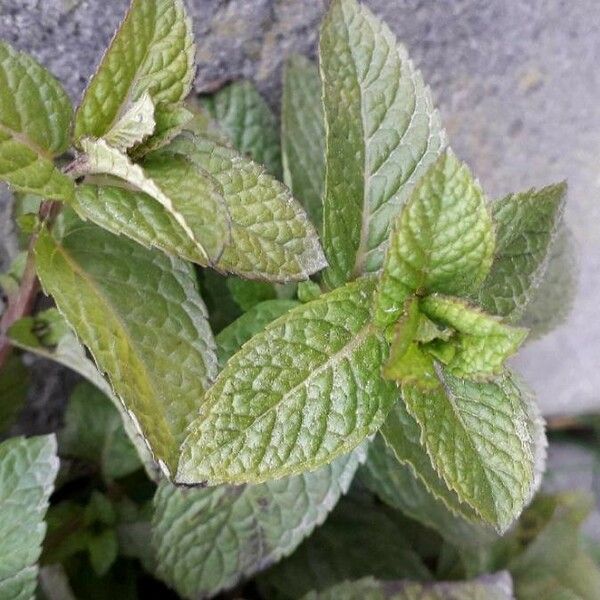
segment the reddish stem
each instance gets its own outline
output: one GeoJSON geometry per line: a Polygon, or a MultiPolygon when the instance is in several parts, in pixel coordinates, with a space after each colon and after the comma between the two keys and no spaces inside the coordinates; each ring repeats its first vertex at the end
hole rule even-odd
{"type": "MultiPolygon", "coordinates": [[[[35,269],[34,247],[39,234],[34,233],[29,240],[28,252],[25,269],[17,293],[9,297],[7,307],[0,320],[0,369],[1,371],[12,351],[12,346],[7,336],[8,329],[18,320],[26,316],[31,312],[40,288],[35,269]]],[[[41,204],[39,213],[40,219],[45,222],[51,222],[61,208],[58,202],[46,201],[41,204]]]]}

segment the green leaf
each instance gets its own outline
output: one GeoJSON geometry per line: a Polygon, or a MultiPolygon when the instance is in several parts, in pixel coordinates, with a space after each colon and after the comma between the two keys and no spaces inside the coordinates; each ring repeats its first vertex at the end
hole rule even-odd
{"type": "Polygon", "coordinates": [[[0,434],[4,434],[15,422],[25,402],[30,381],[29,371],[23,363],[20,357],[14,355],[10,356],[0,372],[0,434]]]}
{"type": "Polygon", "coordinates": [[[57,80],[31,57],[17,51],[0,41],[0,180],[8,183],[18,191],[35,193],[51,199],[70,200],[74,191],[73,181],[56,169],[53,163],[53,157],[63,153],[68,147],[72,110],[68,97],[57,80]]]}
{"type": "Polygon", "coordinates": [[[372,502],[370,498],[362,497],[352,493],[342,498],[327,520],[298,549],[294,554],[277,565],[259,579],[261,588],[269,593],[262,594],[268,598],[299,598],[311,590],[321,590],[344,580],[370,575],[383,579],[410,578],[420,580],[429,579],[430,574],[408,541],[404,523],[395,518],[395,514],[372,502]]]}
{"type": "Polygon", "coordinates": [[[563,227],[558,233],[557,237],[552,246],[547,268],[539,287],[534,291],[522,317],[520,323],[531,330],[527,340],[538,339],[562,323],[567,317],[573,305],[577,289],[578,270],[577,257],[573,235],[569,230],[563,227]]]}
{"type": "Polygon", "coordinates": [[[360,480],[384,502],[393,508],[401,511],[409,517],[437,531],[445,540],[456,546],[477,547],[494,541],[497,537],[490,528],[471,522],[449,510],[445,503],[430,493],[421,479],[414,475],[413,467],[407,464],[401,464],[396,457],[393,450],[387,446],[382,436],[377,436],[370,446],[367,460],[359,472],[360,480]]]}
{"type": "Polygon", "coordinates": [[[216,336],[217,350],[219,365],[224,366],[243,344],[265,328],[271,322],[299,305],[298,301],[279,299],[262,302],[256,305],[224,329],[216,336]]]}
{"type": "Polygon", "coordinates": [[[232,221],[231,242],[225,249],[217,265],[220,269],[252,279],[264,279],[283,282],[302,280],[324,267],[326,263],[314,226],[309,222],[303,209],[291,196],[287,188],[267,174],[262,167],[242,157],[235,151],[212,140],[184,132],[167,148],[176,153],[181,153],[188,157],[217,180],[232,221]]]}
{"type": "Polygon", "coordinates": [[[278,124],[272,112],[253,84],[249,81],[233,82],[206,100],[206,105],[210,112],[227,135],[233,145],[239,152],[248,156],[256,162],[264,166],[269,173],[279,179],[281,178],[281,153],[278,124]]]}
{"type": "Polygon", "coordinates": [[[229,361],[206,396],[198,418],[189,426],[189,434],[183,445],[177,478],[180,483],[207,481],[213,484],[224,483],[260,482],[317,468],[350,451],[379,428],[396,397],[395,385],[380,378],[380,366],[387,353],[386,342],[371,324],[369,306],[374,285],[371,280],[362,280],[334,291],[288,312],[246,343],[229,361]]]}
{"type": "Polygon", "coordinates": [[[91,565],[98,577],[103,576],[110,568],[117,558],[118,552],[118,540],[115,531],[110,529],[107,529],[95,535],[91,535],[88,541],[88,551],[91,565]]]}
{"type": "Polygon", "coordinates": [[[72,393],[64,418],[64,426],[59,435],[59,443],[62,455],[86,460],[100,465],[101,471],[106,479],[110,480],[128,475],[138,469],[141,465],[136,451],[124,430],[121,416],[108,399],[98,388],[86,383],[80,383],[72,393]]]}
{"type": "Polygon", "coordinates": [[[310,280],[302,282],[298,283],[297,288],[297,297],[301,302],[306,303],[316,299],[323,293],[319,284],[310,280]]]}
{"type": "Polygon", "coordinates": [[[226,207],[213,181],[200,171],[194,164],[183,157],[159,152],[146,159],[143,167],[132,162],[128,157],[101,140],[95,141],[86,138],[80,141],[85,155],[79,158],[73,172],[80,174],[104,174],[114,176],[135,187],[138,191],[112,186],[106,188],[94,186],[82,186],[78,191],[73,207],[83,219],[88,219],[115,233],[122,233],[149,247],[157,247],[174,256],[179,256],[202,265],[217,263],[229,238],[230,223],[226,207]]]}
{"type": "Polygon", "coordinates": [[[255,485],[237,487],[227,486],[199,489],[180,489],[166,482],[159,486],[155,499],[155,510],[153,520],[153,539],[157,552],[159,575],[185,598],[207,597],[234,586],[238,581],[266,568],[290,553],[323,522],[342,494],[346,493],[360,461],[364,460],[365,453],[362,447],[354,452],[339,458],[328,466],[314,472],[255,485]],[[191,520],[195,527],[190,531],[191,520]]]}
{"type": "Polygon", "coordinates": [[[113,127],[104,138],[107,144],[116,149],[123,152],[140,143],[153,133],[156,127],[155,114],[155,107],[149,92],[144,92],[136,102],[124,113],[113,127]]]}
{"type": "Polygon", "coordinates": [[[445,504],[448,509],[468,520],[480,522],[480,518],[474,510],[460,500],[456,493],[449,488],[435,470],[425,448],[421,443],[421,427],[408,412],[404,403],[401,399],[394,405],[381,429],[382,434],[386,443],[399,463],[408,465],[413,473],[433,496],[445,504]]]}
{"type": "Polygon", "coordinates": [[[195,48],[189,19],[182,0],[132,0],[129,10],[86,90],[75,117],[75,139],[80,140],[85,137],[100,138],[110,131],[132,104],[148,93],[155,106],[176,104],[184,100],[190,91],[194,73],[195,48]]]}
{"type": "Polygon", "coordinates": [[[422,441],[438,474],[458,496],[500,532],[504,531],[520,513],[530,498],[537,481],[535,440],[532,435],[532,425],[526,403],[532,400],[522,392],[509,372],[495,382],[481,383],[458,379],[442,369],[438,369],[440,383],[437,389],[424,392],[415,385],[403,385],[402,392],[407,408],[422,428],[422,441]]]}
{"type": "Polygon", "coordinates": [[[243,311],[247,311],[261,302],[277,298],[277,292],[273,284],[268,282],[248,280],[235,277],[230,277],[227,281],[227,285],[235,301],[243,311]]]}
{"type": "Polygon", "coordinates": [[[487,377],[501,374],[506,359],[515,353],[527,336],[527,330],[523,328],[510,327],[502,323],[499,318],[488,315],[461,299],[433,294],[420,300],[419,307],[431,319],[456,330],[456,335],[444,343],[457,350],[447,364],[447,370],[457,377],[472,378],[487,377]]]}
{"type": "Polygon", "coordinates": [[[54,436],[41,436],[27,439],[22,437],[12,438],[0,444],[0,597],[15,600],[29,600],[34,597],[38,570],[37,564],[46,530],[44,518],[58,469],[58,459],[56,455],[56,441],[54,436]]]}
{"type": "Polygon", "coordinates": [[[521,315],[544,274],[551,247],[561,221],[565,203],[566,183],[561,183],[538,190],[533,190],[509,196],[492,204],[493,216],[496,226],[497,248],[492,268],[479,293],[479,302],[486,311],[516,320],[521,315]]]}
{"type": "Polygon", "coordinates": [[[134,243],[77,220],[66,225],[62,239],[56,240],[46,230],[41,233],[35,248],[37,270],[44,289],[53,296],[60,311],[92,353],[101,371],[106,372],[116,393],[139,426],[157,461],[166,472],[174,472],[185,427],[197,410],[205,390],[215,377],[217,365],[214,340],[207,321],[206,309],[198,293],[193,269],[187,264],[157,252],[147,250],[134,243]]]}
{"type": "Polygon", "coordinates": [[[84,349],[64,319],[56,309],[49,309],[34,316],[21,319],[12,325],[8,332],[12,344],[22,349],[58,363],[75,371],[92,383],[110,399],[115,407],[119,411],[126,433],[135,447],[150,479],[157,479],[157,467],[150,453],[146,442],[132,418],[123,404],[114,394],[110,385],[97,369],[93,362],[87,357],[84,349]]]}
{"type": "Polygon", "coordinates": [[[323,213],[323,200],[325,177],[325,137],[323,108],[321,98],[321,85],[318,69],[312,62],[300,55],[293,55],[287,61],[284,69],[283,90],[281,111],[282,151],[284,180],[296,198],[303,204],[313,223],[320,231],[322,227],[323,213]]]}
{"type": "Polygon", "coordinates": [[[378,581],[371,577],[367,577],[356,581],[347,581],[332,587],[320,593],[312,592],[304,596],[302,600],[514,600],[512,580],[508,571],[496,574],[483,576],[475,580],[466,582],[441,582],[428,584],[406,581],[378,581]]]}
{"type": "Polygon", "coordinates": [[[445,143],[445,138],[428,89],[403,48],[386,25],[373,16],[369,10],[354,0],[334,0],[322,24],[320,40],[320,60],[326,127],[326,173],[323,234],[326,253],[330,266],[325,273],[325,280],[332,289],[351,278],[378,271],[381,267],[392,221],[415,184],[438,155],[445,143]]]}
{"type": "Polygon", "coordinates": [[[462,164],[449,149],[429,169],[416,186],[408,202],[397,219],[390,238],[390,245],[375,303],[377,323],[384,327],[395,322],[400,315],[406,298],[416,291],[420,295],[437,292],[453,295],[463,295],[477,289],[486,276],[491,265],[494,249],[494,231],[483,192],[466,165],[462,164]]]}

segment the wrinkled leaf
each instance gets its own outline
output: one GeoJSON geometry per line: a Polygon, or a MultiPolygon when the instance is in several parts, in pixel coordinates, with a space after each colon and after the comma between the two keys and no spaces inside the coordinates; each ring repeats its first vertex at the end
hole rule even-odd
{"type": "Polygon", "coordinates": [[[166,482],[160,485],[155,500],[155,511],[153,519],[153,540],[157,550],[159,574],[186,598],[204,597],[232,587],[240,580],[266,568],[289,554],[320,524],[348,488],[360,461],[364,460],[364,449],[360,448],[351,454],[341,457],[322,469],[291,478],[269,481],[262,484],[237,487],[227,486],[199,489],[179,489],[166,482]],[[192,533],[189,525],[192,520],[195,526],[192,533]]]}
{"type": "Polygon", "coordinates": [[[156,106],[176,104],[184,100],[190,90],[195,70],[194,65],[195,51],[190,20],[186,14],[183,0],[132,0],[129,10],[89,84],[76,114],[74,135],[77,140],[86,137],[99,138],[111,130],[123,113],[147,92],[156,106]]]}
{"type": "Polygon", "coordinates": [[[321,84],[317,67],[302,55],[294,55],[287,60],[284,72],[282,104],[281,112],[282,150],[284,180],[296,198],[302,203],[316,227],[322,230],[324,185],[325,177],[325,137],[323,108],[321,98],[321,84]]]}
{"type": "Polygon", "coordinates": [[[516,320],[522,314],[544,274],[551,248],[561,221],[565,203],[566,183],[561,183],[537,190],[533,190],[508,196],[492,205],[493,217],[495,222],[497,243],[496,254],[491,270],[479,293],[479,302],[486,311],[516,320]]]}
{"type": "Polygon", "coordinates": [[[210,139],[197,137],[190,133],[183,133],[168,147],[171,151],[184,154],[213,176],[219,185],[232,221],[231,244],[226,247],[217,265],[220,269],[252,279],[264,279],[283,282],[302,280],[324,267],[326,263],[314,226],[309,222],[303,209],[291,196],[287,188],[267,174],[262,167],[240,156],[237,152],[210,139]]]}
{"type": "Polygon", "coordinates": [[[86,383],[80,383],[72,393],[64,418],[64,426],[59,435],[59,443],[61,455],[87,460],[100,465],[104,477],[110,480],[124,476],[137,470],[141,465],[136,451],[124,430],[121,416],[108,399],[98,388],[86,383]]]}
{"type": "Polygon", "coordinates": [[[37,583],[38,568],[37,564],[46,530],[44,518],[58,469],[58,460],[56,454],[56,441],[54,436],[42,436],[26,439],[22,437],[12,438],[0,444],[0,597],[13,600],[31,600],[34,596],[37,583]]]}
{"type": "Polygon", "coordinates": [[[215,344],[208,323],[205,307],[198,293],[194,273],[189,265],[160,253],[147,250],[124,238],[120,238],[96,227],[75,220],[66,226],[61,239],[57,240],[46,231],[41,232],[35,250],[37,271],[45,290],[53,296],[59,309],[92,353],[100,369],[107,373],[115,392],[138,425],[163,470],[174,472],[185,427],[195,413],[216,373],[215,344]]]}
{"type": "Polygon", "coordinates": [[[57,80],[31,57],[16,51],[0,41],[0,180],[5,181],[19,191],[35,193],[51,199],[68,200],[72,197],[74,189],[73,181],[54,167],[53,157],[63,153],[69,145],[68,137],[72,111],[68,97],[57,80]]]}
{"type": "Polygon", "coordinates": [[[75,371],[92,383],[110,399],[119,412],[126,432],[136,449],[139,457],[151,479],[155,479],[157,475],[156,471],[157,467],[151,455],[146,442],[132,418],[120,400],[115,396],[109,383],[101,374],[93,363],[86,355],[85,350],[63,318],[56,309],[49,309],[31,317],[26,317],[18,321],[10,328],[8,333],[12,344],[22,349],[58,363],[75,371]]]}
{"type": "Polygon", "coordinates": [[[139,144],[154,132],[156,126],[155,115],[155,108],[149,93],[145,91],[136,102],[124,113],[113,127],[104,138],[107,143],[112,147],[123,152],[135,145],[139,144]]]}
{"type": "Polygon", "coordinates": [[[514,600],[512,580],[508,571],[492,575],[484,576],[470,582],[442,582],[427,584],[405,581],[378,581],[371,577],[353,581],[343,582],[320,593],[312,592],[304,596],[303,600],[514,600]]]}
{"type": "Polygon", "coordinates": [[[256,334],[264,329],[266,325],[296,307],[299,303],[293,300],[276,299],[259,303],[253,307],[220,332],[216,338],[219,365],[224,366],[227,362],[243,344],[249,340],[256,334]]]}
{"type": "Polygon", "coordinates": [[[83,219],[88,219],[115,233],[122,233],[148,247],[155,246],[174,256],[180,256],[202,265],[212,264],[218,261],[229,238],[230,222],[226,207],[213,181],[184,157],[158,153],[146,159],[143,167],[134,163],[124,154],[109,146],[102,140],[94,141],[86,138],[80,141],[85,154],[78,161],[73,171],[82,174],[104,174],[116,177],[136,189],[113,186],[83,186],[78,190],[73,207],[83,219]]]}
{"type": "Polygon", "coordinates": [[[380,378],[379,370],[387,352],[386,343],[370,322],[370,301],[374,284],[368,280],[361,280],[322,296],[313,302],[299,306],[278,319],[244,345],[229,361],[208,393],[183,445],[177,478],[180,483],[200,482],[225,483],[259,482],[316,468],[351,450],[381,425],[396,396],[395,385],[380,378]]]}
{"type": "Polygon", "coordinates": [[[281,154],[278,124],[272,112],[253,84],[249,81],[241,81],[232,83],[219,91],[208,99],[205,104],[214,118],[226,134],[235,148],[241,153],[246,155],[256,162],[263,165],[269,173],[277,178],[281,178],[281,154]]]}
{"type": "Polygon", "coordinates": [[[402,523],[396,520],[394,514],[373,503],[370,499],[352,494],[342,498],[327,520],[298,549],[294,554],[274,567],[259,579],[260,585],[266,591],[265,598],[299,598],[311,590],[322,590],[341,581],[370,575],[383,579],[396,579],[407,578],[417,580],[426,580],[430,578],[429,572],[409,542],[402,523]]]}
{"type": "Polygon", "coordinates": [[[494,249],[494,233],[484,194],[467,167],[458,160],[449,149],[427,172],[414,189],[408,202],[397,219],[390,238],[390,245],[375,303],[377,321],[382,327],[394,323],[400,315],[405,301],[410,294],[417,292],[421,294],[437,292],[453,295],[463,295],[478,288],[488,272],[492,261],[494,249]]]}
{"type": "Polygon", "coordinates": [[[533,401],[528,395],[523,393],[509,373],[492,382],[481,383],[459,379],[438,368],[439,386],[434,390],[422,391],[416,386],[409,384],[401,387],[407,408],[422,428],[422,441],[438,474],[458,496],[500,532],[504,531],[520,513],[530,498],[537,481],[535,440],[532,434],[533,426],[525,403],[533,401]]]}
{"type": "Polygon", "coordinates": [[[330,266],[325,273],[325,280],[332,289],[352,278],[381,269],[391,224],[414,184],[438,155],[445,143],[445,136],[441,128],[438,113],[433,109],[431,95],[406,53],[387,26],[373,16],[368,9],[354,0],[334,0],[322,24],[319,48],[326,130],[326,173],[323,234],[325,250],[330,266]]]}

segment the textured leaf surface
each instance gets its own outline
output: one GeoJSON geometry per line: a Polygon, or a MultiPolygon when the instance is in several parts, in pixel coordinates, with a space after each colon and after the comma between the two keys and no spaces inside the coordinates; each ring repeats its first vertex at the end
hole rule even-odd
{"type": "Polygon", "coordinates": [[[3,368],[0,372],[0,434],[4,434],[9,427],[14,423],[25,402],[27,393],[29,386],[29,372],[19,356],[10,356],[9,357],[3,368]]]}
{"type": "Polygon", "coordinates": [[[408,202],[397,219],[392,232],[382,277],[376,298],[376,319],[380,325],[389,325],[396,321],[402,311],[405,300],[412,293],[417,291],[421,293],[438,292],[454,295],[463,295],[478,288],[486,276],[492,263],[494,248],[494,233],[484,194],[467,167],[459,161],[449,149],[427,172],[417,185],[408,202]]]}
{"type": "Polygon", "coordinates": [[[253,307],[219,333],[216,338],[219,365],[224,366],[240,347],[257,333],[263,330],[266,325],[299,305],[298,301],[281,299],[275,299],[259,303],[253,307]]]}
{"type": "Polygon", "coordinates": [[[109,399],[97,388],[87,383],[80,383],[72,393],[64,418],[64,426],[59,435],[59,443],[62,455],[86,460],[100,466],[102,474],[109,480],[125,476],[140,468],[141,464],[135,449],[124,430],[121,416],[109,399]]]}
{"type": "Polygon", "coordinates": [[[531,330],[527,340],[538,339],[562,323],[567,317],[572,308],[577,290],[578,268],[577,254],[573,236],[568,229],[564,228],[558,234],[551,251],[547,267],[540,285],[533,293],[520,322],[531,330]]]}
{"type": "Polygon", "coordinates": [[[74,207],[83,218],[91,220],[115,233],[123,233],[147,246],[156,246],[174,255],[178,255],[203,265],[212,264],[218,260],[229,237],[229,217],[224,203],[213,181],[200,171],[194,164],[183,157],[158,152],[144,162],[144,167],[134,163],[126,156],[102,140],[94,141],[86,138],[80,141],[86,155],[80,158],[74,171],[83,174],[104,174],[116,177],[135,187],[139,192],[110,188],[105,192],[94,187],[83,187],[84,191],[78,193],[74,207]],[[99,200],[98,195],[107,195],[99,200]],[[183,248],[177,247],[183,241],[183,248]]]}
{"type": "Polygon", "coordinates": [[[20,437],[10,439],[0,444],[0,597],[15,600],[31,600],[34,596],[37,580],[37,564],[46,530],[44,518],[58,469],[58,459],[56,455],[56,441],[54,436],[41,436],[27,439],[20,437]]]}
{"type": "Polygon", "coordinates": [[[370,577],[354,581],[343,582],[320,593],[312,592],[306,595],[302,600],[514,600],[512,580],[508,571],[496,574],[484,576],[470,582],[443,582],[427,584],[405,581],[378,581],[370,577]]]}
{"type": "Polygon", "coordinates": [[[156,252],[147,250],[129,240],[117,237],[94,226],[74,221],[68,225],[60,242],[43,231],[36,246],[36,264],[39,276],[46,291],[53,296],[59,309],[91,352],[101,370],[107,373],[115,392],[138,423],[156,458],[167,471],[174,469],[183,432],[202,399],[204,391],[216,375],[216,359],[214,341],[207,320],[206,310],[197,290],[193,270],[186,264],[156,252]]]}
{"type": "Polygon", "coordinates": [[[185,99],[189,92],[194,74],[194,47],[190,21],[185,12],[183,0],[132,0],[129,11],[105,54],[99,67],[89,84],[75,118],[75,138],[91,137],[99,138],[109,131],[130,105],[140,99],[147,92],[156,106],[163,104],[175,104],[185,99]]]}
{"type": "Polygon", "coordinates": [[[244,279],[235,276],[227,278],[227,285],[235,302],[243,311],[247,311],[261,302],[277,298],[277,290],[274,284],[268,282],[244,279]]]}
{"type": "Polygon", "coordinates": [[[48,198],[67,200],[73,195],[74,186],[72,180],[55,169],[52,158],[66,151],[69,141],[68,136],[72,113],[70,102],[59,82],[30,56],[16,51],[0,41],[0,180],[6,181],[19,191],[36,193],[48,198]]]}
{"type": "Polygon", "coordinates": [[[457,546],[478,546],[493,541],[496,537],[491,529],[468,521],[450,511],[444,503],[429,492],[422,480],[415,475],[412,466],[400,463],[391,448],[387,447],[383,437],[377,436],[370,446],[367,461],[359,472],[360,478],[383,502],[425,525],[436,530],[447,541],[457,546]]]}
{"type": "Polygon", "coordinates": [[[435,470],[425,448],[421,443],[421,427],[408,412],[404,402],[401,400],[395,403],[380,431],[386,443],[399,463],[406,464],[410,466],[414,475],[422,482],[430,493],[445,504],[451,511],[472,521],[481,521],[476,512],[460,500],[456,493],[449,488],[435,470]]]}
{"type": "Polygon", "coordinates": [[[318,230],[322,229],[324,184],[325,180],[325,142],[324,117],[321,96],[321,84],[317,66],[301,55],[294,55],[287,61],[284,73],[282,105],[282,151],[284,180],[296,198],[301,201],[318,230]]]}
{"type": "Polygon", "coordinates": [[[231,242],[225,249],[217,265],[220,269],[254,279],[265,279],[284,282],[304,279],[324,267],[326,263],[315,228],[309,221],[303,209],[291,196],[287,188],[267,174],[263,168],[241,156],[235,151],[212,140],[184,133],[169,146],[170,151],[184,154],[213,176],[221,187],[221,191],[231,218],[231,242]]]}
{"type": "Polygon", "coordinates": [[[38,314],[34,317],[27,317],[18,321],[10,328],[8,333],[12,344],[22,349],[56,362],[75,371],[92,383],[110,399],[119,412],[127,435],[136,448],[138,455],[151,479],[157,479],[157,468],[148,448],[147,443],[121,401],[115,396],[109,383],[101,374],[93,363],[86,355],[85,350],[63,318],[56,309],[49,309],[38,314]]]}
{"type": "Polygon", "coordinates": [[[493,204],[493,216],[496,226],[497,248],[492,268],[479,293],[479,302],[485,310],[515,320],[521,315],[544,274],[549,254],[563,215],[566,185],[561,183],[538,190],[532,190],[518,194],[511,195],[493,204]]]}
{"type": "Polygon", "coordinates": [[[206,104],[210,112],[224,131],[235,148],[266,168],[269,173],[277,178],[281,178],[281,151],[278,125],[274,115],[258,91],[250,81],[240,81],[231,84],[219,91],[208,99],[206,104]]]}
{"type": "Polygon", "coordinates": [[[397,520],[395,514],[376,504],[369,499],[352,493],[341,500],[322,526],[317,529],[298,549],[294,554],[277,565],[260,578],[261,588],[266,589],[265,598],[299,598],[312,590],[322,590],[342,581],[371,575],[383,579],[402,579],[427,580],[431,576],[408,540],[404,521],[397,520]]]}
{"type": "Polygon", "coordinates": [[[326,174],[323,235],[326,253],[330,266],[325,275],[328,285],[333,288],[365,272],[375,272],[381,268],[391,223],[412,187],[438,155],[445,143],[437,112],[433,109],[431,95],[407,55],[387,26],[374,17],[369,10],[354,0],[334,0],[323,22],[320,39],[320,61],[327,136],[326,143],[326,174]]]}
{"type": "Polygon", "coordinates": [[[125,151],[135,145],[139,144],[154,132],[156,126],[155,115],[155,106],[149,93],[145,91],[136,102],[131,105],[104,137],[105,141],[111,146],[121,151],[125,151]]]}
{"type": "Polygon", "coordinates": [[[459,299],[433,294],[421,300],[419,304],[422,311],[433,320],[454,329],[457,333],[447,344],[452,346],[456,351],[447,364],[447,370],[458,377],[473,378],[501,374],[505,360],[517,351],[527,336],[527,329],[508,326],[502,323],[499,318],[488,315],[477,308],[459,299]]]}
{"type": "Polygon", "coordinates": [[[180,489],[166,482],[160,485],[155,498],[155,510],[153,520],[153,536],[161,576],[187,598],[205,597],[234,586],[238,581],[268,567],[290,553],[320,524],[348,488],[360,461],[364,460],[365,452],[362,447],[354,452],[339,458],[328,466],[310,473],[260,484],[237,487],[223,486],[201,489],[180,489]],[[194,528],[190,531],[190,522],[194,522],[194,528]]]}
{"type": "Polygon", "coordinates": [[[370,322],[370,301],[374,283],[368,280],[360,280],[294,309],[268,326],[243,347],[228,363],[207,395],[198,417],[190,426],[188,436],[183,445],[177,479],[183,483],[203,481],[214,483],[259,482],[316,468],[351,450],[380,426],[396,396],[395,385],[382,379],[379,370],[387,352],[386,343],[370,322]]]}
{"type": "Polygon", "coordinates": [[[509,373],[494,382],[480,383],[459,379],[439,369],[440,384],[436,390],[424,392],[412,385],[403,385],[403,394],[408,410],[422,427],[422,440],[438,473],[457,495],[502,533],[520,513],[529,499],[536,480],[534,443],[529,414],[524,403],[531,399],[523,394],[509,373]]]}

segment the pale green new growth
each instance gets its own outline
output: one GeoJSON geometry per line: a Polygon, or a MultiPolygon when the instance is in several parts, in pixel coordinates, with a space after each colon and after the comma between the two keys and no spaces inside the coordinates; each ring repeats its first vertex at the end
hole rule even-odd
{"type": "Polygon", "coordinates": [[[33,600],[36,590],[38,569],[37,562],[41,552],[46,529],[44,519],[59,464],[56,454],[56,441],[54,436],[41,436],[27,439],[20,437],[12,438],[0,444],[0,597],[13,600],[33,600]]]}
{"type": "Polygon", "coordinates": [[[195,70],[194,66],[195,50],[191,28],[191,19],[186,15],[183,0],[133,0],[126,16],[89,84],[76,114],[74,136],[78,141],[85,137],[100,138],[109,132],[136,101],[147,92],[155,106],[173,105],[183,101],[190,91],[195,70]]]}
{"type": "Polygon", "coordinates": [[[149,92],[144,92],[136,102],[121,116],[119,120],[108,133],[104,136],[104,140],[111,146],[118,150],[124,152],[128,150],[133,146],[138,145],[154,132],[156,126],[155,115],[155,107],[149,92]]]}
{"type": "Polygon", "coordinates": [[[471,378],[485,378],[502,373],[505,360],[517,351],[527,335],[527,329],[506,326],[498,318],[488,315],[464,301],[435,294],[422,299],[419,303],[421,310],[432,319],[455,330],[457,334],[444,344],[452,347],[455,351],[447,362],[447,370],[458,377],[471,378]]]}
{"type": "Polygon", "coordinates": [[[472,581],[464,582],[451,582],[423,583],[396,581],[379,581],[371,577],[364,578],[356,581],[343,582],[320,593],[312,592],[303,597],[302,600],[513,600],[513,586],[509,572],[502,572],[494,575],[484,576],[472,581]]]}
{"type": "Polygon", "coordinates": [[[377,323],[383,327],[394,323],[401,314],[405,300],[411,293],[423,294],[437,292],[453,295],[464,295],[477,289],[489,271],[494,253],[494,233],[484,194],[467,167],[459,161],[451,151],[447,151],[427,172],[418,183],[405,207],[397,219],[390,237],[390,244],[375,301],[375,314],[377,323]]]}
{"type": "Polygon", "coordinates": [[[240,580],[268,567],[293,551],[317,526],[321,525],[342,494],[347,492],[359,463],[364,460],[365,448],[359,448],[352,453],[339,458],[319,470],[294,477],[239,487],[223,486],[201,489],[179,489],[166,482],[160,485],[154,500],[153,539],[157,552],[159,574],[185,598],[205,597],[232,587],[240,580]],[[191,533],[189,524],[192,519],[196,525],[191,533]]]}
{"type": "Polygon", "coordinates": [[[16,51],[0,41],[0,180],[8,183],[18,191],[35,193],[53,199],[68,200],[73,196],[74,182],[55,168],[53,158],[67,150],[69,143],[68,137],[72,114],[70,102],[59,82],[30,56],[16,51]]]}
{"type": "Polygon", "coordinates": [[[321,84],[317,67],[301,55],[293,55],[287,62],[284,72],[281,121],[283,172],[284,180],[296,198],[303,204],[316,227],[321,231],[323,216],[323,200],[325,173],[325,137],[323,108],[321,98],[321,84]]]}
{"type": "Polygon", "coordinates": [[[217,366],[214,341],[208,324],[206,310],[197,290],[193,272],[189,265],[156,252],[147,250],[128,240],[75,220],[68,224],[60,241],[43,231],[36,246],[36,268],[45,290],[53,296],[59,309],[92,353],[100,369],[107,373],[115,392],[137,423],[155,456],[167,472],[174,473],[185,428],[202,402],[204,391],[215,377],[217,366]]]}
{"type": "Polygon", "coordinates": [[[332,289],[364,273],[377,272],[381,267],[391,224],[414,185],[443,148],[445,140],[437,112],[433,109],[431,96],[420,75],[414,68],[404,48],[400,46],[387,26],[373,16],[369,10],[354,0],[334,0],[322,24],[319,52],[327,136],[326,145],[326,172],[323,234],[325,250],[330,266],[325,273],[325,281],[332,289]]]}
{"type": "Polygon", "coordinates": [[[509,196],[492,204],[493,216],[496,226],[497,249],[492,268],[479,293],[479,302],[486,311],[516,320],[521,316],[545,272],[548,259],[563,213],[567,188],[565,182],[537,190],[533,190],[509,196]]]}
{"type": "Polygon", "coordinates": [[[233,82],[207,100],[206,105],[233,145],[240,152],[248,156],[256,162],[264,166],[269,173],[277,178],[281,178],[281,147],[279,141],[278,124],[272,112],[262,97],[250,81],[233,82]]]}
{"type": "Polygon", "coordinates": [[[382,379],[378,372],[387,352],[386,343],[370,322],[370,303],[374,283],[367,279],[340,288],[294,309],[278,319],[244,345],[229,361],[206,396],[198,417],[189,427],[189,435],[182,446],[177,481],[183,483],[206,481],[213,483],[259,482],[316,468],[351,450],[380,426],[396,397],[395,385],[382,379]]]}

